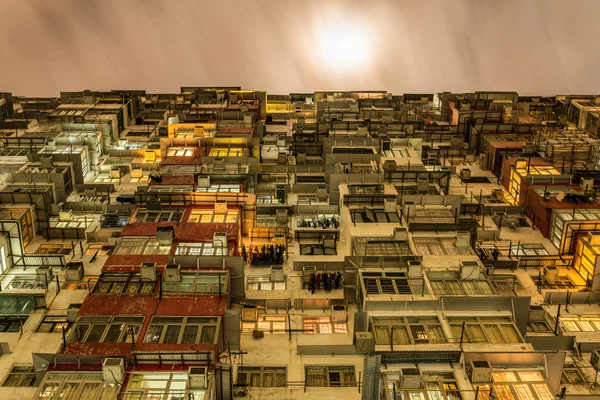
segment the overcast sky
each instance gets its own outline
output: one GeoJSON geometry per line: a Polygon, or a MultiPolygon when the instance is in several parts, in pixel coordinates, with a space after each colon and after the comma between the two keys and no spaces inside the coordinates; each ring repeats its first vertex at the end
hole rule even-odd
{"type": "Polygon", "coordinates": [[[598,25],[600,1],[556,0],[293,0],[147,0],[0,0],[0,91],[11,91],[14,95],[57,96],[60,91],[127,89],[145,89],[149,92],[178,92],[181,86],[231,85],[277,93],[306,92],[317,90],[384,89],[394,93],[447,91],[516,90],[523,94],[545,94],[600,93],[600,43],[598,25]]]}

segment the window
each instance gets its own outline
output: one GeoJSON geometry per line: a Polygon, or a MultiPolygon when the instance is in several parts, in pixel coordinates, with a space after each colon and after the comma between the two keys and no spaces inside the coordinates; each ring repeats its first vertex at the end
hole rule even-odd
{"type": "Polygon", "coordinates": [[[223,256],[223,247],[219,245],[215,247],[212,242],[208,242],[202,243],[198,242],[196,243],[178,243],[175,253],[175,255],[182,255],[203,256],[201,255],[210,256],[223,256]]]}
{"type": "Polygon", "coordinates": [[[492,371],[493,384],[489,385],[472,385],[475,390],[479,389],[479,394],[483,400],[489,400],[491,392],[497,399],[510,400],[553,400],[554,397],[545,381],[544,377],[540,371],[492,371]]]}
{"type": "Polygon", "coordinates": [[[564,363],[563,370],[561,382],[563,384],[582,384],[586,382],[582,374],[579,370],[575,364],[569,363],[564,363]]]}
{"type": "Polygon", "coordinates": [[[286,333],[286,317],[282,315],[275,315],[267,314],[258,316],[256,322],[242,322],[242,333],[251,333],[255,330],[258,330],[269,333],[286,333]]]}
{"type": "Polygon", "coordinates": [[[136,342],[141,329],[145,317],[128,317],[120,316],[118,317],[80,317],[72,329],[69,339],[69,343],[132,343],[132,334],[136,342]]]}
{"type": "Polygon", "coordinates": [[[20,365],[14,364],[9,373],[3,382],[1,386],[10,387],[31,387],[36,386],[36,376],[35,371],[33,365],[20,365]]]}
{"type": "Polygon", "coordinates": [[[131,218],[131,222],[172,222],[176,223],[180,222],[183,215],[184,211],[183,209],[171,208],[173,209],[152,210],[140,209],[136,212],[135,216],[131,218]]]}
{"type": "Polygon", "coordinates": [[[367,295],[388,294],[416,294],[421,295],[427,292],[423,283],[423,279],[408,279],[405,272],[366,272],[361,273],[364,286],[367,295]]]}
{"type": "Polygon", "coordinates": [[[231,157],[241,157],[245,155],[245,149],[241,148],[211,148],[209,152],[209,157],[224,157],[228,156],[231,157]]]}
{"type": "Polygon", "coordinates": [[[452,329],[455,341],[461,340],[462,329],[463,321],[465,324],[465,330],[462,336],[464,342],[473,343],[518,343],[523,342],[521,336],[511,318],[499,316],[500,317],[449,317],[448,320],[452,329]]]}
{"type": "Polygon", "coordinates": [[[431,317],[374,317],[371,321],[372,329],[375,339],[377,345],[390,345],[390,342],[395,345],[403,345],[423,343],[445,343],[446,339],[439,321],[437,317],[433,316],[431,317]]]}
{"type": "Polygon", "coordinates": [[[119,396],[119,400],[159,399],[170,399],[174,400],[193,399],[203,399],[206,389],[188,389],[188,377],[187,373],[179,372],[158,372],[156,373],[133,373],[125,391],[119,396]]]}
{"type": "Polygon", "coordinates": [[[167,156],[184,156],[189,157],[194,155],[194,148],[190,147],[170,147],[167,151],[167,156]]]}
{"type": "Polygon", "coordinates": [[[267,277],[262,278],[258,277],[259,278],[248,278],[247,283],[247,290],[266,290],[268,291],[273,290],[286,290],[286,282],[273,282],[267,277]]]}
{"type": "Polygon", "coordinates": [[[517,244],[516,246],[512,246],[511,251],[511,256],[538,256],[549,255],[548,251],[545,248],[542,244],[517,244]]]}
{"type": "Polygon", "coordinates": [[[70,221],[61,221],[58,219],[53,220],[51,223],[51,227],[60,228],[86,228],[90,226],[94,221],[94,217],[90,216],[73,216],[70,221]]]}
{"type": "Polygon", "coordinates": [[[230,210],[225,213],[215,213],[213,209],[196,209],[191,211],[187,222],[200,223],[238,223],[238,214],[239,214],[237,210],[230,210]]]}
{"type": "MultiPolygon", "coordinates": [[[[113,253],[115,255],[156,255],[160,254],[165,255],[169,254],[172,245],[162,245],[156,238],[150,237],[126,237],[121,239],[113,253]]],[[[162,222],[168,222],[167,220],[162,222]]]]}
{"type": "Polygon", "coordinates": [[[437,295],[457,295],[461,296],[480,295],[493,295],[494,292],[490,284],[485,277],[476,279],[460,279],[459,273],[456,271],[428,271],[427,275],[432,287],[433,293],[437,295]]]}
{"type": "Polygon", "coordinates": [[[152,294],[156,284],[153,282],[142,281],[139,273],[103,273],[96,284],[93,289],[93,293],[132,294],[152,294]]]}
{"type": "Polygon", "coordinates": [[[186,317],[154,316],[144,338],[145,343],[184,344],[214,344],[216,337],[218,322],[218,317],[186,317]]]}
{"type": "Polygon", "coordinates": [[[237,184],[211,184],[208,188],[203,187],[199,187],[195,190],[198,192],[219,193],[241,193],[241,185],[237,184]]]}
{"type": "Polygon", "coordinates": [[[314,334],[317,333],[323,333],[327,334],[332,333],[347,333],[347,322],[332,322],[331,317],[319,317],[317,318],[304,318],[304,333],[314,334]]]}
{"type": "Polygon", "coordinates": [[[226,294],[227,271],[223,272],[180,272],[180,282],[163,282],[163,291],[170,293],[183,293],[226,294]]]}
{"type": "Polygon", "coordinates": [[[305,366],[306,386],[311,387],[341,387],[356,386],[355,370],[354,366],[305,366]]]}
{"type": "Polygon", "coordinates": [[[173,193],[189,193],[193,192],[193,185],[153,185],[148,188],[148,192],[158,193],[162,192],[173,193]]]}
{"type": "Polygon", "coordinates": [[[70,400],[75,399],[96,400],[115,399],[120,388],[116,385],[106,384],[102,382],[102,373],[64,372],[48,372],[41,385],[39,398],[45,400],[70,400]]]}
{"type": "Polygon", "coordinates": [[[275,366],[266,367],[244,366],[246,365],[238,367],[237,378],[237,382],[236,386],[265,387],[286,387],[287,383],[287,371],[286,367],[273,367],[275,366]]]}
{"type": "Polygon", "coordinates": [[[67,335],[69,334],[72,326],[72,323],[68,321],[67,317],[63,316],[45,316],[35,332],[42,333],[60,333],[64,331],[67,335]]]}
{"type": "Polygon", "coordinates": [[[572,316],[561,316],[559,320],[562,327],[564,331],[573,332],[591,332],[600,331],[600,317],[594,317],[572,316]]]}
{"type": "Polygon", "coordinates": [[[0,332],[19,332],[26,321],[27,321],[28,317],[27,315],[22,315],[20,316],[6,316],[0,317],[0,332]]]}
{"type": "MultiPolygon", "coordinates": [[[[389,400],[394,400],[402,398],[408,400],[424,400],[425,390],[429,400],[460,400],[461,396],[456,381],[452,372],[429,372],[423,375],[423,385],[421,389],[405,392],[402,388],[400,371],[388,371],[383,373],[386,389],[389,396],[385,398],[389,400]],[[408,395],[400,397],[402,393],[406,393],[408,395]],[[396,397],[393,396],[396,392],[396,397]]],[[[483,393],[481,393],[479,399],[482,400],[483,393]]]]}

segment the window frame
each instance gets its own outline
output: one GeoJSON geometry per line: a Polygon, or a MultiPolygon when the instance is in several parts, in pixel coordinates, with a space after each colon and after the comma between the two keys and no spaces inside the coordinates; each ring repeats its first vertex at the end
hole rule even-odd
{"type": "Polygon", "coordinates": [[[330,316],[328,317],[319,317],[305,316],[303,319],[303,329],[305,334],[347,334],[348,332],[347,322],[333,322],[330,316]],[[313,330],[309,331],[311,326],[313,326],[313,330]]]}
{"type": "Polygon", "coordinates": [[[355,387],[357,384],[355,366],[327,365],[305,365],[304,369],[305,375],[305,387],[355,387]],[[335,384],[332,384],[331,375],[333,373],[338,373],[340,378],[339,385],[335,384]],[[320,377],[322,378],[323,385],[314,384],[318,382],[310,382],[309,377],[320,377]],[[319,372],[318,369],[321,369],[320,373],[309,373],[309,371],[319,372]],[[346,377],[345,374],[351,374],[350,377],[346,377]]]}
{"type": "Polygon", "coordinates": [[[441,322],[437,316],[379,316],[370,318],[370,328],[374,335],[376,345],[382,345],[384,346],[397,345],[431,344],[448,343],[448,338],[443,329],[441,322]],[[406,337],[407,342],[400,342],[401,338],[392,334],[392,327],[399,329],[406,337]],[[388,334],[387,341],[379,331],[378,327],[382,327],[388,334]],[[434,332],[441,333],[442,337],[434,337],[434,332]],[[415,332],[414,327],[422,329],[415,332]],[[424,332],[425,336],[419,336],[417,335],[424,332]],[[437,319],[437,322],[427,321],[437,319]],[[397,323],[392,323],[389,321],[397,321],[397,323]]]}
{"type": "Polygon", "coordinates": [[[156,344],[202,344],[213,345],[217,343],[219,336],[221,321],[219,316],[178,316],[156,315],[152,318],[144,334],[143,343],[156,344]],[[183,341],[186,333],[186,329],[190,327],[197,327],[194,342],[183,341]],[[167,332],[174,327],[178,327],[176,340],[165,341],[168,337],[167,332]],[[204,329],[209,329],[214,327],[211,342],[203,341],[204,329]],[[196,319],[206,319],[215,321],[193,321],[196,319]],[[156,331],[159,326],[158,337],[155,341],[156,331]],[[153,337],[149,339],[150,334],[155,331],[153,337]]]}
{"type": "Polygon", "coordinates": [[[35,387],[37,382],[35,370],[34,365],[30,364],[13,364],[11,368],[4,378],[0,386],[5,387],[35,387]],[[15,376],[18,384],[14,384],[8,381],[15,376]],[[15,369],[24,369],[21,371],[15,371],[15,369]]]}
{"type": "Polygon", "coordinates": [[[45,315],[42,320],[38,325],[35,332],[38,333],[60,333],[65,332],[66,336],[69,336],[74,323],[69,321],[67,316],[49,315],[45,315]],[[46,324],[52,325],[48,331],[41,331],[40,328],[46,324]],[[59,330],[55,330],[57,326],[65,324],[67,326],[59,330]],[[54,321],[46,320],[48,319],[55,319],[54,321]]]}
{"type": "Polygon", "coordinates": [[[460,339],[460,335],[455,333],[462,331],[462,324],[464,319],[473,319],[470,321],[466,320],[463,338],[464,343],[488,344],[500,344],[521,343],[525,342],[523,337],[514,323],[512,317],[508,316],[497,316],[499,317],[487,316],[482,317],[480,316],[469,317],[459,316],[453,316],[451,317],[447,317],[448,323],[453,333],[455,341],[456,340],[460,339]],[[504,342],[495,342],[490,340],[491,332],[488,332],[488,329],[494,329],[489,327],[495,327],[503,338],[504,342]],[[509,326],[517,336],[518,340],[517,342],[511,342],[502,327],[509,326]],[[480,336],[474,336],[475,334],[471,332],[474,329],[479,329],[483,334],[486,341],[479,340],[475,341],[472,339],[475,337],[480,338],[480,336]],[[506,318],[506,321],[498,321],[499,318],[506,318]]]}
{"type": "Polygon", "coordinates": [[[81,316],[72,327],[68,337],[68,343],[132,343],[131,339],[131,326],[134,330],[134,342],[138,341],[140,332],[143,326],[145,320],[145,316],[122,315],[117,316],[81,316]],[[107,341],[111,327],[121,325],[120,331],[116,340],[112,341],[107,341]],[[83,333],[79,333],[78,328],[86,327],[83,333]],[[103,326],[102,330],[99,329],[103,326]]]}
{"type": "Polygon", "coordinates": [[[240,387],[257,387],[264,388],[287,387],[287,367],[274,365],[264,366],[248,366],[244,365],[239,367],[238,367],[236,375],[236,382],[235,386],[240,387]],[[258,385],[253,385],[255,379],[249,379],[250,374],[258,374],[258,385]],[[279,385],[276,376],[283,374],[283,384],[279,385]],[[272,375],[271,385],[267,385],[266,376],[272,375]]]}

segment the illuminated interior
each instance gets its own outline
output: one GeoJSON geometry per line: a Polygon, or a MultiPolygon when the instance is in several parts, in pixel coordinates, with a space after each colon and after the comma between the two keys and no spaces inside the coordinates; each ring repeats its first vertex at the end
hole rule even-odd
{"type": "Polygon", "coordinates": [[[513,200],[513,204],[518,204],[519,200],[519,196],[521,189],[521,182],[523,178],[529,175],[533,176],[540,175],[560,175],[560,171],[552,166],[527,166],[527,161],[520,160],[511,168],[509,184],[509,193],[513,200]]]}
{"type": "Polygon", "coordinates": [[[167,151],[167,156],[181,156],[190,157],[194,155],[194,148],[192,147],[170,147],[167,151]]]}

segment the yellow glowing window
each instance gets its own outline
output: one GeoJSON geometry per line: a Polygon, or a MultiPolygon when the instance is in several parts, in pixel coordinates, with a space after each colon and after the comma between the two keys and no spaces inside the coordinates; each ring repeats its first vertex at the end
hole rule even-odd
{"type": "Polygon", "coordinates": [[[226,156],[235,157],[240,157],[245,155],[245,149],[241,148],[211,148],[209,152],[209,156],[212,157],[228,157],[226,156]]]}
{"type": "Polygon", "coordinates": [[[544,381],[544,379],[541,373],[537,371],[530,371],[528,372],[519,372],[518,374],[521,381],[526,382],[544,381]]]}
{"type": "Polygon", "coordinates": [[[188,157],[194,155],[194,148],[188,147],[172,147],[167,150],[167,156],[184,156],[188,157]]]}
{"type": "Polygon", "coordinates": [[[492,376],[494,382],[516,382],[517,378],[514,372],[494,372],[493,371],[492,376]]]}
{"type": "Polygon", "coordinates": [[[548,384],[542,383],[538,383],[532,385],[534,389],[540,400],[553,400],[554,398],[547,385],[548,384]]]}

